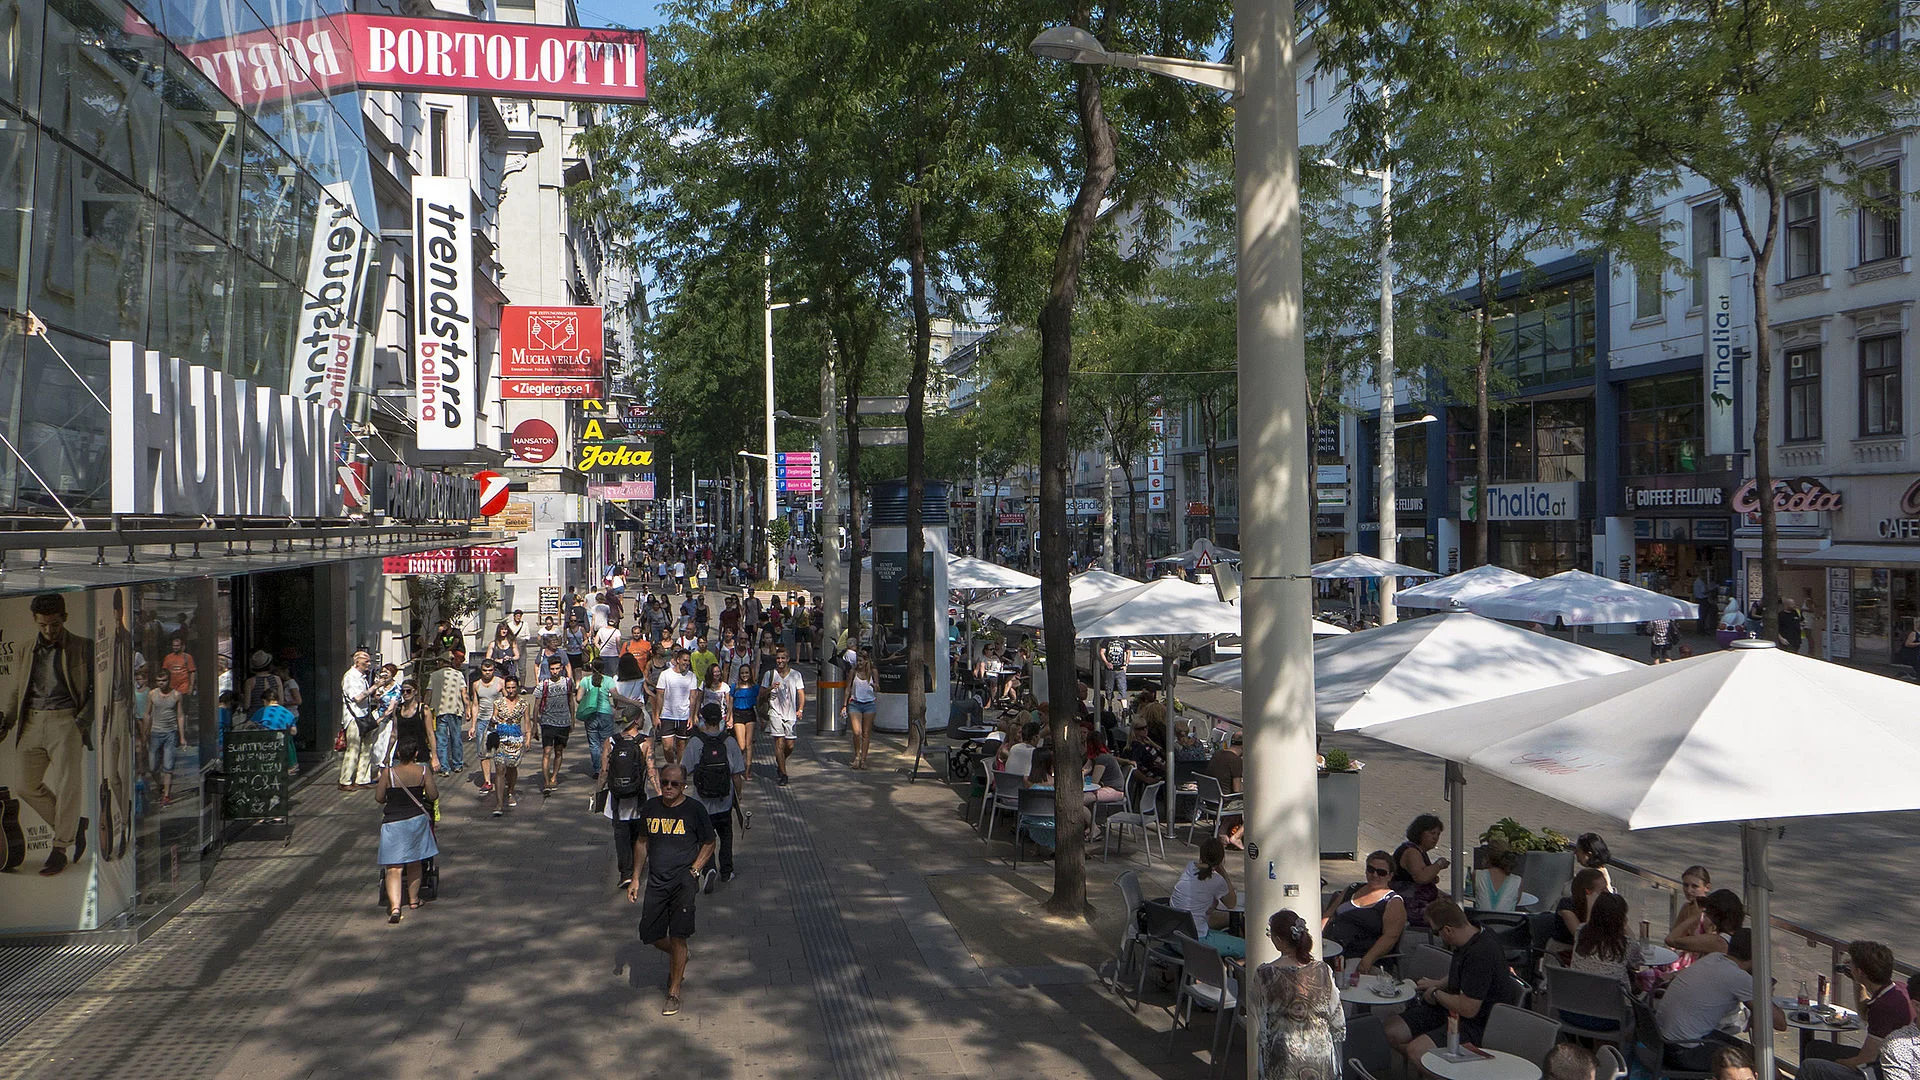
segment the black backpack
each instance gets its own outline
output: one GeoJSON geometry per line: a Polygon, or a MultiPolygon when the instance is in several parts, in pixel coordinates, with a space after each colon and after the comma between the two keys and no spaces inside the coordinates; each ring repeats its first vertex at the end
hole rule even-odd
{"type": "Polygon", "coordinates": [[[727,734],[711,737],[695,732],[701,746],[699,760],[691,774],[695,791],[702,798],[717,799],[726,797],[731,791],[731,771],[726,746],[727,734]]]}
{"type": "Polygon", "coordinates": [[[637,798],[644,793],[643,749],[637,740],[616,734],[613,739],[607,767],[608,780],[607,791],[616,798],[637,798]]]}

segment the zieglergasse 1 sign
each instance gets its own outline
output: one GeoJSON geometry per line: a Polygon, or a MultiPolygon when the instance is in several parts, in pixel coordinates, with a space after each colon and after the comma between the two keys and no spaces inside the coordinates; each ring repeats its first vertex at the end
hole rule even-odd
{"type": "Polygon", "coordinates": [[[645,101],[646,38],[643,32],[597,28],[540,26],[446,18],[411,18],[349,12],[186,45],[181,50],[210,79],[242,106],[326,96],[360,88],[629,103],[645,101]]]}

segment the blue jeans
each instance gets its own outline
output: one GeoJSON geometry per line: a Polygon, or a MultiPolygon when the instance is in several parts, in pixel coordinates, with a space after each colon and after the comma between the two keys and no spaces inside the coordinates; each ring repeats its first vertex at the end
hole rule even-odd
{"type": "Polygon", "coordinates": [[[594,774],[600,774],[602,763],[602,753],[606,743],[616,731],[615,716],[609,712],[589,713],[585,718],[585,727],[588,740],[591,768],[594,774]]]}
{"type": "Polygon", "coordinates": [[[443,770],[458,772],[464,771],[464,754],[462,736],[464,717],[456,714],[439,714],[436,723],[436,736],[440,763],[443,770]]]}

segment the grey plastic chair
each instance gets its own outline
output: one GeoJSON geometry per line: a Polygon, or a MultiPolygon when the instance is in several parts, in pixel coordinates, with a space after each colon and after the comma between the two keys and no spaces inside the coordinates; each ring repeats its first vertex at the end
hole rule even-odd
{"type": "Polygon", "coordinates": [[[1161,858],[1166,859],[1165,837],[1160,833],[1159,800],[1164,785],[1158,783],[1147,786],[1143,792],[1136,810],[1111,814],[1105,820],[1106,830],[1102,854],[1103,860],[1107,858],[1108,844],[1117,839],[1124,841],[1124,831],[1130,827],[1139,827],[1142,833],[1142,845],[1151,863],[1152,855],[1152,842],[1156,837],[1160,840],[1161,858]]]}
{"type": "Polygon", "coordinates": [[[1191,1028],[1191,1013],[1195,1002],[1215,1012],[1215,1029],[1212,1042],[1213,1059],[1218,1062],[1220,1036],[1231,1027],[1231,1019],[1239,1004],[1237,984],[1228,974],[1219,951],[1186,934],[1179,934],[1176,938],[1182,957],[1182,973],[1173,1011],[1173,1023],[1169,1033],[1169,1050],[1173,1045],[1178,1031],[1182,1026],[1191,1028]]]}
{"type": "Polygon", "coordinates": [[[1560,1021],[1560,1031],[1570,1035],[1624,1046],[1630,1034],[1632,1015],[1625,989],[1614,977],[1549,965],[1542,970],[1554,1017],[1560,1021]],[[1595,1027],[1568,1019],[1568,1013],[1603,1021],[1614,1021],[1614,1027],[1595,1027]]]}
{"type": "Polygon", "coordinates": [[[1449,951],[1432,945],[1416,945],[1404,952],[1400,965],[1402,977],[1410,979],[1445,979],[1451,972],[1452,955],[1449,951]]]}
{"type": "Polygon", "coordinates": [[[1556,1019],[1513,1006],[1502,1003],[1494,1005],[1489,1015],[1484,1034],[1479,1044],[1483,1049],[1505,1051],[1542,1068],[1547,1055],[1559,1040],[1560,1022],[1556,1019]]]}

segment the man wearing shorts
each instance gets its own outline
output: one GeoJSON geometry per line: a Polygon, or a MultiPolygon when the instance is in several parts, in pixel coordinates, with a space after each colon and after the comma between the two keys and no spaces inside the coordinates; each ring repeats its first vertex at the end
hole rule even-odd
{"type": "Polygon", "coordinates": [[[635,874],[626,891],[630,902],[639,901],[643,875],[646,895],[638,930],[642,941],[669,955],[670,969],[663,1015],[674,1015],[680,1010],[680,996],[688,955],[688,940],[695,931],[695,906],[702,874],[714,856],[717,838],[705,806],[687,798],[687,772],[683,766],[674,762],[660,769],[661,794],[647,801],[641,808],[642,833],[635,843],[635,874]]]}
{"type": "Polygon", "coordinates": [[[774,739],[778,785],[785,786],[789,781],[786,764],[792,752],[798,724],[805,702],[804,681],[800,673],[791,669],[788,653],[784,648],[775,651],[775,667],[763,675],[761,683],[761,697],[768,705],[767,734],[774,739]]]}
{"type": "Polygon", "coordinates": [[[654,738],[668,740],[668,760],[679,761],[685,740],[691,729],[691,703],[700,683],[690,671],[690,652],[684,648],[676,648],[672,655],[671,667],[658,676],[652,704],[654,714],[657,719],[654,738]]]}
{"type": "Polygon", "coordinates": [[[490,657],[481,661],[480,676],[468,688],[467,705],[468,713],[466,734],[479,751],[481,767],[480,794],[488,794],[493,790],[494,780],[492,757],[488,752],[495,708],[503,693],[504,679],[498,674],[496,661],[490,657]]]}
{"type": "Polygon", "coordinates": [[[527,703],[519,697],[519,681],[511,672],[504,676],[500,698],[494,705],[491,730],[485,744],[491,753],[494,772],[494,806],[491,816],[502,817],[506,808],[518,806],[515,794],[518,770],[527,732],[528,716],[527,703]]]}
{"type": "Polygon", "coordinates": [[[542,794],[548,797],[557,788],[563,753],[569,737],[573,719],[573,682],[566,674],[564,662],[556,658],[549,662],[548,677],[542,680],[535,693],[534,710],[537,714],[543,751],[542,794]]]}
{"type": "Polygon", "coordinates": [[[1453,951],[1449,973],[1445,979],[1417,979],[1418,998],[1399,1016],[1387,1019],[1384,1032],[1392,1045],[1415,1063],[1429,1050],[1445,1042],[1449,1013],[1459,1014],[1461,1042],[1480,1044],[1494,1004],[1518,1004],[1518,982],[1508,969],[1504,945],[1495,932],[1474,927],[1457,904],[1443,897],[1432,902],[1425,911],[1428,924],[1444,945],[1453,951]]]}

